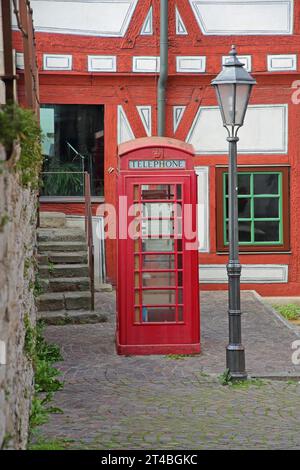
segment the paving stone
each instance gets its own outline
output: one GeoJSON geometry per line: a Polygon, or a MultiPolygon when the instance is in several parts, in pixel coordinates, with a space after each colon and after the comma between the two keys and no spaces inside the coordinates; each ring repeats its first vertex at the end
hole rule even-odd
{"type": "MultiPolygon", "coordinates": [[[[105,449],[159,449],[163,450],[218,449],[300,449],[300,384],[296,381],[280,380],[266,380],[241,386],[221,386],[217,376],[225,370],[225,349],[227,342],[227,292],[201,292],[201,328],[202,354],[177,360],[166,356],[118,356],[115,351],[114,293],[96,293],[96,312],[106,307],[109,321],[105,323],[78,325],[50,326],[46,329],[47,339],[61,345],[64,362],[59,364],[65,388],[57,393],[54,404],[64,410],[64,414],[50,416],[50,422],[40,428],[43,439],[65,438],[75,440],[70,448],[105,449]]],[[[291,364],[292,342],[299,337],[283,323],[250,292],[244,292],[242,296],[243,320],[243,339],[246,349],[246,361],[248,370],[253,375],[293,373],[300,376],[300,367],[291,364]]]]}

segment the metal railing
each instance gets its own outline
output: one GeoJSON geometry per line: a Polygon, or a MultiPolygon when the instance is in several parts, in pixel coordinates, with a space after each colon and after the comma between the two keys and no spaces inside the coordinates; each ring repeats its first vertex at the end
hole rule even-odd
{"type": "Polygon", "coordinates": [[[91,310],[95,310],[95,291],[94,268],[94,248],[93,235],[92,216],[91,193],[91,188],[90,177],[89,173],[85,172],[84,175],[84,186],[85,208],[85,231],[88,248],[88,257],[89,273],[91,284],[91,310]]]}

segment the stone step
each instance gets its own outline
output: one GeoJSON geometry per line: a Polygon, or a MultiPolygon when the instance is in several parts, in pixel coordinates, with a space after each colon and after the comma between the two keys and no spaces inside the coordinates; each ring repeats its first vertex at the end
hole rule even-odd
{"type": "Polygon", "coordinates": [[[67,242],[71,241],[84,242],[86,241],[85,232],[79,228],[72,228],[47,228],[49,229],[43,228],[38,228],[38,241],[41,242],[59,242],[57,241],[67,242]]]}
{"type": "Polygon", "coordinates": [[[63,242],[65,241],[47,241],[45,242],[39,241],[38,246],[38,250],[40,254],[52,252],[70,252],[75,253],[85,251],[87,251],[87,246],[86,242],[81,241],[77,242],[69,241],[63,242]]]}
{"type": "Polygon", "coordinates": [[[69,277],[66,278],[51,278],[47,280],[48,286],[48,292],[67,292],[86,291],[90,291],[90,277],[75,277],[73,278],[69,277]]]}
{"type": "Polygon", "coordinates": [[[37,306],[39,312],[49,311],[70,310],[89,310],[91,307],[91,293],[87,291],[83,291],[81,292],[62,292],[48,293],[40,295],[37,300],[37,306]]]}
{"type": "Polygon", "coordinates": [[[40,253],[37,256],[38,264],[42,266],[48,265],[49,263],[54,264],[87,264],[88,258],[87,251],[69,252],[62,252],[64,251],[59,252],[49,251],[50,252],[40,253]]]}
{"type": "Polygon", "coordinates": [[[60,228],[65,227],[66,223],[66,216],[64,213],[58,212],[46,212],[40,211],[39,215],[40,221],[40,227],[43,228],[60,228]]]}
{"type": "Polygon", "coordinates": [[[87,277],[89,274],[89,269],[87,264],[48,264],[46,265],[39,265],[38,269],[40,277],[48,279],[57,278],[62,278],[87,277]]]}
{"type": "Polygon", "coordinates": [[[88,258],[87,251],[79,251],[77,252],[48,252],[47,256],[50,263],[57,264],[87,264],[88,260],[88,258]]]}
{"type": "Polygon", "coordinates": [[[94,311],[88,310],[59,310],[55,311],[46,311],[38,313],[38,318],[43,320],[46,324],[53,325],[81,324],[92,323],[99,323],[106,322],[108,319],[107,315],[101,312],[94,311]]]}

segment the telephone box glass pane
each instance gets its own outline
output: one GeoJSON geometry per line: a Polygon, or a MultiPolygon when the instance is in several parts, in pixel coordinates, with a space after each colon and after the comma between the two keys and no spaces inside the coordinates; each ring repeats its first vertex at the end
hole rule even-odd
{"type": "Polygon", "coordinates": [[[145,252],[173,252],[174,250],[174,239],[144,239],[146,240],[142,240],[142,251],[145,252]]]}
{"type": "Polygon", "coordinates": [[[142,216],[145,218],[166,218],[170,219],[170,218],[174,217],[174,204],[172,203],[160,202],[151,202],[147,203],[143,203],[142,206],[142,216]]]}
{"type": "Polygon", "coordinates": [[[143,290],[142,295],[142,300],[143,306],[146,305],[156,305],[175,304],[176,302],[176,291],[174,290],[143,290]]]}
{"type": "Polygon", "coordinates": [[[143,272],[142,277],[142,285],[145,287],[162,287],[175,286],[176,282],[176,276],[174,271],[172,272],[143,272]]]}
{"type": "Polygon", "coordinates": [[[175,322],[176,320],[176,307],[143,307],[142,310],[142,318],[143,322],[149,323],[154,322],[175,322]]]}
{"type": "Polygon", "coordinates": [[[141,188],[141,197],[143,200],[146,199],[174,199],[174,185],[158,184],[150,184],[148,185],[142,185],[141,188]]]}
{"type": "Polygon", "coordinates": [[[143,270],[148,269],[174,269],[175,265],[175,255],[161,254],[159,254],[151,255],[146,254],[142,256],[142,268],[143,270]]]}
{"type": "Polygon", "coordinates": [[[174,234],[174,221],[172,220],[143,220],[142,223],[142,236],[148,238],[158,236],[162,236],[166,237],[175,235],[174,234]]]}

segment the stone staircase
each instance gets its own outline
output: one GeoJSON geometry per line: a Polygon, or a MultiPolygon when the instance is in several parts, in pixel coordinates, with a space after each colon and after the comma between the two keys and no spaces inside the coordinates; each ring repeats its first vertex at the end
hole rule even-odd
{"type": "Polygon", "coordinates": [[[38,264],[39,282],[41,293],[37,300],[39,317],[49,324],[81,323],[105,321],[104,315],[91,310],[91,285],[89,276],[87,244],[84,231],[80,228],[75,227],[69,228],[66,223],[65,214],[40,212],[40,227],[38,231],[38,264]]]}

